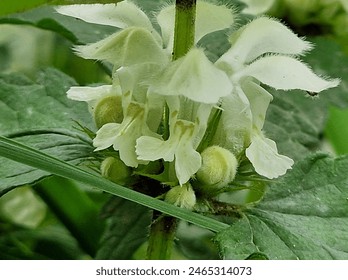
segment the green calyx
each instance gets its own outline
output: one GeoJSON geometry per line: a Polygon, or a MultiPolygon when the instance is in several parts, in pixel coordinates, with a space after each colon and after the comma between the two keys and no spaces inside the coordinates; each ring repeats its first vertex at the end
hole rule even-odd
{"type": "Polygon", "coordinates": [[[120,159],[113,157],[107,157],[101,164],[100,168],[101,172],[101,175],[109,180],[118,184],[124,185],[130,177],[131,175],[131,169],[124,164],[120,159]]]}
{"type": "Polygon", "coordinates": [[[213,193],[224,187],[229,183],[233,181],[235,177],[237,172],[238,162],[236,158],[233,153],[226,149],[218,146],[212,146],[207,148],[201,153],[202,161],[202,165],[196,174],[196,178],[197,180],[196,184],[201,192],[206,193],[213,193]]]}
{"type": "Polygon", "coordinates": [[[109,123],[121,123],[123,119],[122,101],[122,97],[120,96],[110,96],[105,98],[98,102],[94,110],[94,118],[97,128],[101,128],[104,124],[109,123]]]}

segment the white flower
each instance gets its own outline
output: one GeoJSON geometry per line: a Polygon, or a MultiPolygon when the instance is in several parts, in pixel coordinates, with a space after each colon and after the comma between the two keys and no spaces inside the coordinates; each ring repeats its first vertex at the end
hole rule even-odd
{"type": "Polygon", "coordinates": [[[230,49],[217,60],[216,66],[225,71],[229,76],[234,87],[233,98],[224,97],[222,101],[222,108],[225,110],[222,115],[221,124],[217,132],[222,136],[226,146],[231,148],[235,152],[240,153],[244,143],[246,155],[254,167],[257,173],[269,178],[275,178],[283,174],[293,165],[293,160],[285,156],[279,155],[275,142],[265,137],[262,131],[268,106],[273,98],[258,82],[265,84],[277,89],[289,90],[296,89],[318,92],[338,85],[339,80],[326,80],[313,73],[311,69],[294,57],[294,55],[301,55],[311,49],[311,45],[298,37],[289,29],[279,22],[265,17],[261,17],[254,20],[233,34],[230,39],[232,45],[230,49]],[[228,124],[234,119],[237,121],[241,120],[242,126],[228,124]],[[236,104],[231,104],[230,99],[238,100],[236,104]],[[228,103],[231,107],[226,106],[228,103]]]}
{"type": "MultiPolygon", "coordinates": [[[[137,34],[141,36],[137,42],[137,46],[132,46],[135,44],[128,44],[127,39],[122,40],[127,46],[127,48],[134,48],[134,50],[139,49],[138,55],[142,56],[142,51],[151,57],[163,55],[158,50],[157,46],[163,46],[169,56],[172,51],[174,33],[175,11],[175,5],[170,5],[162,9],[157,16],[157,21],[161,29],[161,34],[158,33],[152,25],[150,20],[144,12],[131,1],[126,0],[115,4],[95,4],[77,5],[61,6],[56,9],[59,13],[86,21],[92,23],[106,25],[120,28],[127,33],[123,37],[129,36],[127,29],[132,28],[138,31],[142,29],[143,34],[137,34]],[[152,39],[146,35],[152,35],[152,39]],[[150,46],[155,47],[151,50],[150,46]]],[[[195,44],[207,34],[212,32],[230,27],[234,21],[232,10],[224,6],[219,6],[203,1],[198,1],[197,6],[197,15],[195,29],[195,44]]],[[[121,41],[115,39],[120,31],[99,42],[85,46],[81,46],[77,48],[79,53],[89,58],[100,59],[100,54],[104,53],[103,57],[108,48],[111,57],[116,55],[111,53],[114,49],[111,45],[116,40],[119,44],[121,41]]],[[[125,51],[117,49],[118,52],[125,51]]],[[[134,36],[133,40],[136,40],[136,36],[134,36]]]]}
{"type": "Polygon", "coordinates": [[[250,107],[252,118],[252,129],[250,135],[251,139],[251,143],[247,148],[245,152],[247,157],[254,167],[257,173],[271,179],[278,177],[285,174],[287,170],[291,168],[293,164],[293,160],[283,155],[279,155],[277,150],[276,143],[272,140],[265,137],[262,132],[268,106],[273,98],[271,94],[253,81],[246,81],[243,86],[243,89],[250,103],[250,107]]]}
{"type": "Polygon", "coordinates": [[[70,87],[70,88],[67,92],[67,97],[70,99],[78,101],[84,101],[88,103],[89,107],[90,110],[93,111],[98,103],[103,99],[112,96],[121,96],[121,90],[119,86],[117,85],[101,85],[103,86],[89,87],[85,86],[79,87],[81,86],[76,86],[70,87]]]}
{"type": "Polygon", "coordinates": [[[140,137],[137,141],[136,148],[138,159],[152,161],[162,159],[165,161],[172,162],[175,160],[175,172],[180,185],[185,183],[197,172],[201,165],[201,156],[196,150],[204,134],[211,109],[211,105],[197,103],[192,101],[185,100],[176,96],[166,98],[170,113],[169,127],[170,125],[170,134],[168,140],[157,139],[153,137],[145,136],[140,137]],[[189,105],[191,110],[187,110],[189,105]],[[189,120],[182,119],[187,117],[189,120]]]}
{"type": "Polygon", "coordinates": [[[194,101],[206,103],[216,103],[221,97],[229,95],[232,90],[232,85],[224,71],[217,68],[210,62],[201,49],[192,48],[188,53],[188,54],[170,64],[152,83],[149,90],[164,95],[179,95],[184,96],[194,101]]]}
{"type": "Polygon", "coordinates": [[[104,125],[97,131],[97,135],[93,140],[93,144],[96,148],[95,151],[103,150],[113,145],[114,150],[119,151],[120,159],[128,166],[137,167],[139,163],[146,163],[138,160],[136,156],[135,149],[136,140],[141,136],[145,135],[149,135],[153,137],[159,137],[149,129],[146,123],[147,115],[147,111],[144,105],[132,101],[127,107],[124,118],[121,124],[115,123],[109,123],[104,125]]]}
{"type": "MultiPolygon", "coordinates": [[[[111,62],[115,70],[125,67],[141,65],[155,65],[152,69],[152,74],[149,78],[146,71],[144,74],[148,79],[142,79],[142,83],[152,84],[150,91],[165,95],[183,95],[195,101],[210,103],[216,103],[221,96],[225,96],[230,93],[232,87],[225,73],[214,66],[207,58],[202,50],[195,48],[179,61],[170,62],[173,45],[175,16],[175,5],[170,5],[162,9],[157,16],[157,21],[161,29],[160,35],[152,25],[150,19],[136,5],[129,1],[123,1],[115,5],[111,4],[79,5],[64,6],[57,9],[59,13],[81,19],[88,22],[113,26],[123,29],[98,42],[83,46],[78,46],[74,48],[80,56],[89,59],[105,60],[111,62]]],[[[203,1],[198,1],[197,6],[195,30],[195,44],[208,33],[228,28],[234,23],[233,11],[225,6],[219,6],[203,1]]]]}

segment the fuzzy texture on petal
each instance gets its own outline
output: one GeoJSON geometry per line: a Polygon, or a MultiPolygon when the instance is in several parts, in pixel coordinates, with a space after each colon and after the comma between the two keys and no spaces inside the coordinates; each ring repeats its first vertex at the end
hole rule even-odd
{"type": "Polygon", "coordinates": [[[146,14],[138,7],[130,1],[125,0],[121,2],[117,3],[117,5],[113,4],[96,4],[74,5],[61,6],[56,8],[58,13],[80,19],[87,22],[92,23],[104,25],[112,26],[120,28],[126,28],[132,26],[136,26],[145,28],[152,32],[153,28],[152,25],[146,14]]]}
{"type": "Polygon", "coordinates": [[[131,27],[112,35],[100,41],[84,46],[79,46],[75,47],[75,50],[78,55],[86,59],[90,59],[105,60],[115,65],[116,69],[122,66],[128,66],[145,63],[166,64],[169,58],[153,35],[146,29],[139,27],[131,27]]]}
{"type": "MultiPolygon", "coordinates": [[[[221,5],[216,5],[208,2],[202,1],[198,1],[196,8],[195,43],[196,43],[202,38],[206,35],[210,33],[228,28],[234,23],[234,17],[233,10],[225,6],[221,5]]],[[[161,28],[163,40],[165,45],[169,49],[171,49],[173,45],[174,30],[175,16],[175,5],[169,5],[161,10],[157,17],[157,21],[161,28]]]]}
{"type": "Polygon", "coordinates": [[[216,103],[221,97],[229,95],[232,90],[232,85],[229,79],[225,73],[217,68],[210,62],[201,49],[192,49],[187,55],[171,63],[164,71],[154,82],[150,88],[150,90],[162,95],[179,95],[184,96],[194,101],[205,103],[216,103]]]}
{"type": "Polygon", "coordinates": [[[251,76],[263,83],[268,85],[276,89],[286,90],[299,89],[314,92],[319,92],[329,88],[336,87],[339,83],[339,79],[329,80],[325,80],[318,76],[308,67],[303,63],[293,58],[285,56],[266,56],[254,62],[232,77],[234,79],[240,80],[244,77],[251,76]]]}
{"type": "Polygon", "coordinates": [[[247,64],[264,54],[271,53],[294,55],[300,55],[312,48],[311,44],[301,39],[284,25],[277,21],[266,17],[261,17],[252,21],[233,34],[230,39],[232,46],[216,63],[221,66],[225,64],[230,65],[235,72],[244,64],[247,64]]]}
{"type": "Polygon", "coordinates": [[[248,5],[247,6],[242,12],[246,14],[255,15],[259,15],[264,13],[268,11],[273,5],[276,1],[277,0],[243,0],[241,1],[248,5]]]}
{"type": "Polygon", "coordinates": [[[252,116],[250,108],[250,104],[247,98],[239,87],[236,92],[226,97],[222,98],[221,103],[222,114],[215,134],[212,143],[214,145],[218,145],[227,149],[231,151],[238,156],[244,151],[245,147],[249,145],[251,140],[252,122],[252,116]]]}
{"type": "Polygon", "coordinates": [[[257,173],[270,179],[276,178],[280,176],[285,174],[287,170],[291,168],[293,164],[293,160],[283,155],[279,155],[277,150],[276,143],[272,140],[265,137],[260,134],[256,134],[253,138],[250,146],[246,150],[246,155],[254,167],[257,173]]]}
{"type": "Polygon", "coordinates": [[[70,99],[78,101],[86,101],[86,102],[94,100],[99,99],[112,95],[111,93],[112,85],[105,85],[101,86],[95,87],[78,86],[74,86],[70,88],[67,92],[67,97],[70,99]]]}
{"type": "Polygon", "coordinates": [[[253,81],[249,80],[243,83],[242,88],[249,101],[252,117],[253,129],[260,131],[262,130],[266,116],[267,110],[270,103],[273,99],[272,95],[259,85],[253,81]]]}

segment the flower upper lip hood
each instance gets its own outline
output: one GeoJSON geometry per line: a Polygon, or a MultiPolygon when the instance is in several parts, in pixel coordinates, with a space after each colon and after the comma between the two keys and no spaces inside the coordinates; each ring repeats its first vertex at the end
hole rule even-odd
{"type": "Polygon", "coordinates": [[[294,57],[301,55],[313,48],[311,44],[301,39],[288,28],[276,20],[265,17],[261,17],[254,20],[233,34],[230,38],[231,48],[217,60],[216,65],[227,73],[235,86],[240,84],[243,79],[247,77],[252,77],[263,83],[276,89],[288,90],[297,89],[318,92],[332,87],[336,87],[339,83],[339,79],[330,80],[326,80],[313,73],[311,69],[294,57]]]}
{"type": "MultiPolygon", "coordinates": [[[[175,16],[175,5],[169,5],[165,7],[158,13],[156,18],[161,30],[160,35],[153,26],[149,18],[140,8],[130,1],[126,0],[116,4],[89,4],[62,6],[56,8],[57,12],[61,14],[77,18],[90,23],[112,26],[124,30],[131,27],[141,28],[147,30],[153,37],[155,41],[165,49],[168,55],[171,55],[173,44],[175,16]]],[[[195,44],[204,36],[212,32],[228,28],[234,23],[234,18],[232,10],[224,6],[219,6],[203,1],[197,1],[197,13],[195,29],[195,44]]],[[[77,51],[84,53],[85,45],[77,48],[77,51]]],[[[157,55],[159,51],[153,50],[157,55]]],[[[144,43],[139,40],[139,44],[144,43]]],[[[87,46],[93,46],[93,43],[87,46]]]]}

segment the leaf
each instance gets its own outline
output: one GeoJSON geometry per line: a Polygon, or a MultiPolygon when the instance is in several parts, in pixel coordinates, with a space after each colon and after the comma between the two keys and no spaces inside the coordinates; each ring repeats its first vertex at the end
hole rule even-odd
{"type": "Polygon", "coordinates": [[[337,154],[348,154],[348,148],[347,144],[348,142],[348,130],[347,126],[348,118],[348,109],[343,110],[335,108],[331,108],[329,118],[325,130],[325,135],[332,145],[337,154]]]}
{"type": "Polygon", "coordinates": [[[55,69],[46,69],[40,73],[37,82],[33,82],[20,75],[0,75],[0,119],[7,120],[0,122],[0,135],[8,135],[27,132],[32,130],[51,129],[70,129],[74,124],[72,120],[78,120],[79,122],[87,124],[92,122],[92,118],[88,112],[86,103],[69,100],[66,96],[66,92],[71,86],[76,84],[73,79],[55,69]]]}
{"type": "Polygon", "coordinates": [[[70,232],[76,239],[82,249],[91,256],[94,257],[98,247],[98,242],[103,231],[104,225],[99,216],[99,209],[92,199],[72,181],[59,177],[54,176],[46,180],[44,180],[34,186],[34,189],[40,196],[58,219],[70,232]]]}
{"type": "MultiPolygon", "coordinates": [[[[35,148],[72,164],[77,165],[89,159],[93,149],[89,143],[85,140],[81,139],[79,135],[75,135],[65,130],[50,131],[40,130],[38,131],[30,131],[28,134],[18,135],[18,137],[14,137],[17,141],[35,148]]],[[[15,162],[3,157],[0,157],[0,177],[1,181],[0,188],[0,194],[5,193],[16,187],[28,184],[33,184],[42,179],[50,175],[48,172],[15,162]]]]}
{"type": "MultiPolygon", "coordinates": [[[[66,96],[66,92],[70,86],[76,83],[69,77],[55,69],[46,69],[39,74],[38,82],[34,82],[23,76],[18,74],[12,75],[0,75],[0,119],[5,121],[0,121],[0,134],[8,136],[15,139],[20,142],[46,152],[51,155],[73,164],[78,164],[89,159],[92,153],[93,149],[89,139],[77,130],[71,131],[74,124],[73,119],[79,120],[81,122],[86,124],[91,122],[91,117],[88,112],[86,104],[69,100],[66,96]]],[[[0,191],[5,192],[15,187],[26,184],[32,184],[45,177],[50,175],[49,173],[11,161],[5,158],[0,158],[1,169],[0,170],[0,176],[1,180],[0,191]]]]}
{"type": "MultiPolygon", "coordinates": [[[[158,211],[172,216],[216,232],[226,228],[227,225],[218,221],[192,212],[186,209],[179,208],[173,205],[152,197],[143,194],[116,184],[102,177],[65,162],[22,144],[5,137],[0,136],[0,156],[22,163],[65,178],[72,179],[125,199],[129,200],[158,211]]],[[[0,195],[6,193],[7,189],[0,191],[0,195]]]]}
{"type": "Polygon", "coordinates": [[[65,231],[58,227],[49,225],[43,226],[36,229],[29,229],[17,226],[0,221],[0,260],[44,260],[48,259],[57,260],[66,260],[83,259],[86,257],[80,249],[74,239],[65,231]]]}
{"type": "Polygon", "coordinates": [[[133,254],[138,248],[142,244],[147,240],[149,226],[151,222],[151,211],[143,206],[126,200],[115,197],[107,205],[104,210],[104,215],[108,215],[107,222],[107,227],[101,240],[97,254],[96,259],[118,260],[123,259],[131,259],[133,254]]]}
{"type": "Polygon", "coordinates": [[[222,254],[225,259],[243,259],[254,253],[263,253],[270,259],[348,259],[348,181],[346,174],[348,167],[348,156],[334,159],[324,154],[316,154],[296,164],[293,169],[278,181],[271,185],[263,200],[254,208],[248,210],[243,218],[234,223],[230,228],[218,234],[216,238],[222,254]]]}

